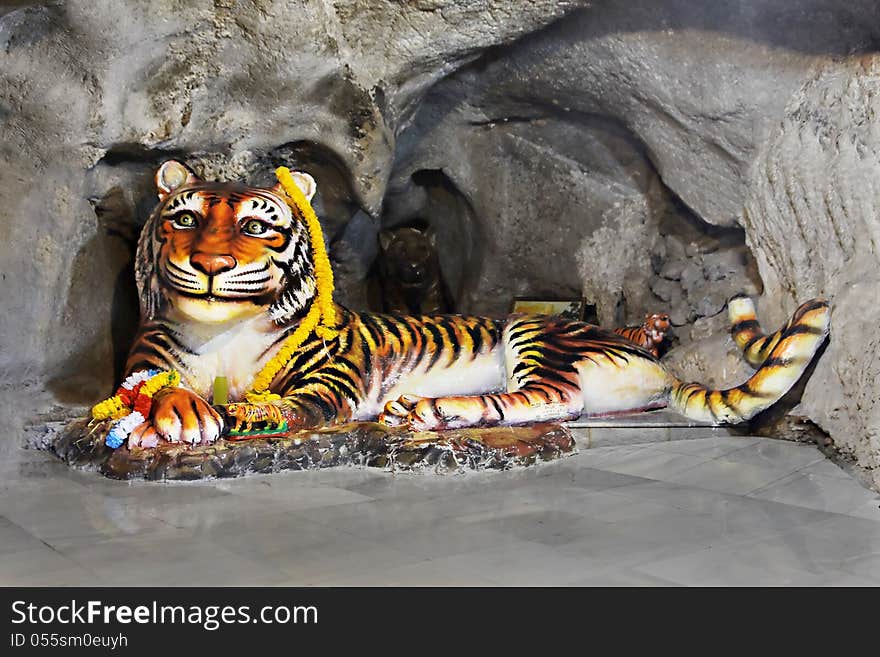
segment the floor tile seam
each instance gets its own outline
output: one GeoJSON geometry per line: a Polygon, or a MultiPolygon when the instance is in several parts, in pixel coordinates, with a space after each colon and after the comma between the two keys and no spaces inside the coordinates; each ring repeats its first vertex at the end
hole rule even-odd
{"type": "MultiPolygon", "coordinates": [[[[73,556],[62,553],[58,553],[88,572],[93,576],[99,579],[104,579],[101,574],[107,571],[96,571],[92,568],[73,556]]],[[[249,555],[241,554],[226,547],[213,544],[213,550],[221,550],[229,556],[248,559],[249,555]]],[[[270,566],[269,569],[275,571],[279,576],[284,574],[280,569],[270,566]]],[[[265,566],[265,564],[252,559],[261,566],[265,566]]],[[[180,584],[180,586],[190,586],[193,584],[180,584]]],[[[196,537],[192,537],[198,540],[203,540],[196,537]]],[[[152,548],[150,552],[155,551],[152,548]]],[[[128,585],[119,585],[123,587],[128,585]]]]}
{"type": "MultiPolygon", "coordinates": [[[[723,545],[718,545],[723,549],[733,549],[746,548],[750,545],[757,543],[765,542],[777,538],[782,538],[787,535],[796,532],[798,529],[831,522],[840,518],[818,518],[799,525],[790,527],[780,530],[773,530],[769,529],[750,536],[743,536],[742,538],[729,541],[724,541],[723,545]]],[[[696,551],[701,551],[715,549],[717,546],[709,546],[696,551]]],[[[845,514],[832,513],[832,515],[848,518],[845,514]]],[[[880,554],[880,550],[876,553],[880,554]]]]}
{"type": "MultiPolygon", "coordinates": [[[[789,478],[793,478],[799,474],[804,474],[802,472],[817,462],[813,462],[800,467],[777,479],[771,481],[748,492],[743,495],[745,497],[751,497],[755,499],[763,499],[755,497],[755,495],[765,491],[765,490],[774,486],[784,480],[789,478]]],[[[786,502],[792,506],[798,506],[802,508],[816,508],[814,507],[804,506],[799,504],[786,502]]],[[[816,474],[817,477],[826,477],[832,479],[838,479],[832,475],[828,475],[816,474]]],[[[861,485],[854,478],[849,481],[861,487],[861,485]]],[[[833,511],[828,511],[831,513],[837,513],[841,515],[847,515],[844,513],[833,511]]]]}
{"type": "Polygon", "coordinates": [[[70,555],[63,552],[55,546],[42,539],[39,539],[42,543],[56,554],[65,560],[77,566],[85,571],[98,582],[104,581],[104,577],[98,572],[91,567],[81,562],[70,555]]]}
{"type": "MultiPolygon", "coordinates": [[[[615,474],[626,475],[646,479],[654,483],[659,483],[676,484],[705,491],[720,492],[714,489],[709,489],[699,486],[688,484],[680,484],[679,482],[667,479],[659,479],[641,474],[637,475],[625,472],[620,472],[613,470],[607,470],[600,465],[595,465],[591,468],[615,474]]],[[[709,462],[719,460],[719,457],[707,457],[680,470],[670,473],[671,476],[677,476],[682,475],[695,468],[705,465],[709,462]]],[[[624,488],[628,486],[642,485],[646,482],[633,482],[616,488],[624,488]]],[[[609,466],[614,467],[613,463],[609,466]]]]}
{"type": "MultiPolygon", "coordinates": [[[[737,550],[732,556],[738,561],[747,562],[751,555],[739,553],[739,550],[746,549],[750,545],[768,540],[769,536],[728,543],[722,545],[705,547],[696,551],[652,561],[644,561],[633,565],[633,570],[638,570],[640,574],[651,574],[640,569],[652,564],[682,557],[694,556],[700,553],[707,552],[717,549],[729,551],[737,550]]],[[[811,568],[805,567],[801,564],[795,565],[779,563],[774,564],[792,575],[805,574],[815,576],[821,576],[826,575],[833,571],[842,575],[852,575],[839,568],[815,567],[811,568]]],[[[713,583],[706,586],[715,586],[713,583]]]]}
{"type": "MultiPolygon", "coordinates": [[[[408,553],[392,546],[382,544],[371,541],[378,548],[388,555],[400,558],[400,566],[407,566],[430,561],[433,559],[422,558],[408,553]]],[[[307,576],[296,573],[286,565],[272,566],[283,575],[288,577],[307,576]]],[[[339,567],[332,569],[337,573],[345,570],[339,567]]],[[[380,570],[387,570],[394,566],[386,566],[380,570]]],[[[347,558],[344,563],[351,563],[347,558]]],[[[235,553],[238,557],[242,555],[235,553]]]]}
{"type": "MultiPolygon", "coordinates": [[[[853,516],[846,513],[808,507],[792,503],[766,499],[742,494],[728,493],[687,484],[676,484],[682,487],[691,489],[695,491],[703,491],[753,501],[769,502],[800,511],[804,510],[816,512],[839,518],[853,518],[864,519],[859,516],[853,516]]],[[[698,511],[682,506],[661,501],[654,502],[654,503],[693,515],[711,517],[715,515],[713,512],[698,511]]],[[[798,526],[812,525],[834,520],[834,517],[822,517],[802,523],[798,526]]],[[[601,491],[624,498],[628,497],[625,493],[617,492],[621,487],[601,491]]],[[[676,483],[674,482],[656,482],[660,483],[676,483]]],[[[865,520],[873,520],[865,518],[865,520]]]]}
{"type": "Polygon", "coordinates": [[[867,574],[861,573],[857,573],[851,570],[848,570],[846,564],[861,559],[877,557],[880,557],[880,551],[876,551],[855,557],[852,557],[842,562],[841,568],[846,572],[856,577],[866,577],[877,586],[880,586],[880,572],[867,574]]]}
{"type": "MultiPolygon", "coordinates": [[[[758,543],[788,534],[795,530],[795,526],[791,526],[781,530],[765,527],[756,527],[754,532],[750,531],[742,532],[740,536],[733,535],[717,539],[709,539],[712,544],[700,546],[675,556],[686,556],[713,549],[739,549],[755,543],[758,543]]],[[[796,527],[802,527],[809,526],[832,520],[834,518],[826,518],[813,520],[796,527]]],[[[639,561],[638,564],[643,565],[645,561],[639,561]]],[[[712,514],[700,514],[710,516],[712,514]]]]}
{"type": "MultiPolygon", "coordinates": [[[[329,520],[322,522],[321,518],[307,518],[307,520],[311,521],[320,526],[329,529],[335,530],[356,540],[377,544],[380,543],[375,538],[361,534],[349,529],[341,527],[335,522],[329,520]]],[[[299,510],[295,511],[290,511],[288,515],[294,515],[301,514],[303,510],[299,510]]]]}
{"type": "MultiPolygon", "coordinates": [[[[693,459],[697,459],[697,462],[691,464],[679,472],[680,473],[718,459],[718,457],[708,456],[698,456],[687,454],[674,453],[675,456],[687,456],[693,459]]],[[[631,476],[648,478],[649,479],[653,479],[653,477],[647,477],[643,475],[629,475],[631,476]]],[[[604,469],[600,466],[590,466],[596,469],[604,469]]],[[[656,454],[662,454],[665,452],[653,452],[656,454]]],[[[616,464],[612,463],[608,465],[614,466],[616,464]]],[[[659,482],[664,480],[655,480],[659,482]]],[[[625,473],[616,473],[619,474],[627,474],[625,473]]]]}
{"type": "Polygon", "coordinates": [[[878,510],[877,514],[872,517],[867,517],[863,515],[858,515],[854,512],[856,509],[840,514],[852,518],[864,520],[876,523],[880,523],[880,500],[872,500],[878,510]]]}
{"type": "MultiPolygon", "coordinates": [[[[692,470],[713,461],[725,461],[724,456],[716,456],[707,458],[697,463],[691,465],[681,470],[678,470],[670,475],[676,477],[683,475],[692,470]]],[[[743,497],[747,496],[755,492],[764,487],[769,486],[797,473],[801,470],[814,464],[815,462],[802,466],[772,481],[765,485],[749,491],[743,494],[735,493],[725,493],[743,497]]],[[[642,475],[630,475],[643,477],[661,483],[677,484],[700,490],[724,493],[723,491],[694,484],[685,484],[678,481],[666,479],[656,479],[642,475]]],[[[744,463],[739,463],[735,462],[729,462],[733,465],[743,465],[752,466],[760,468],[766,468],[766,466],[744,463]]],[[[599,466],[591,466],[597,469],[603,469],[599,466]]],[[[616,473],[619,474],[628,474],[626,473],[616,473]]]]}

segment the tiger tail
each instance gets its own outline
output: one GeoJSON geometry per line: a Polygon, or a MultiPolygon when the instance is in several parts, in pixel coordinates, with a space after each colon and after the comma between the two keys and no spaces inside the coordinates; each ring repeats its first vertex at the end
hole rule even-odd
{"type": "Polygon", "coordinates": [[[746,421],[775,403],[797,382],[828,335],[831,314],[828,302],[823,299],[814,299],[801,305],[784,327],[770,335],[764,335],[756,318],[754,306],[751,300],[743,295],[736,295],[727,303],[734,341],[742,350],[747,363],[758,369],[744,384],[725,390],[713,390],[697,383],[674,382],[670,391],[669,407],[692,419],[714,423],[736,423],[746,421]]]}

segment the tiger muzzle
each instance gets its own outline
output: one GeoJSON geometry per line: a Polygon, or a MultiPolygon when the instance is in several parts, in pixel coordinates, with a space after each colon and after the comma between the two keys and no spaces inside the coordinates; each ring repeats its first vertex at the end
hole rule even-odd
{"type": "Polygon", "coordinates": [[[190,258],[190,262],[194,268],[208,276],[212,277],[233,269],[239,264],[234,257],[230,255],[221,255],[201,253],[193,253],[190,258]]]}

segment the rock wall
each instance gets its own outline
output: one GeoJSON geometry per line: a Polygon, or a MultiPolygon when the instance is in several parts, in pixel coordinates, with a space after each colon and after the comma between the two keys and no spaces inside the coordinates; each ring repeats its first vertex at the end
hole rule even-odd
{"type": "MultiPolygon", "coordinates": [[[[400,134],[383,217],[387,224],[405,220],[416,209],[426,215],[426,204],[410,198],[418,195],[412,177],[424,171],[442,171],[475,218],[488,251],[447,258],[446,269],[468,280],[460,291],[459,309],[501,313],[513,295],[572,296],[580,292],[596,305],[602,323],[639,322],[646,312],[667,308],[671,313],[679,341],[688,342],[705,334],[705,329],[691,330],[693,323],[717,317],[731,293],[758,293],[763,288],[740,222],[751,165],[761,144],[769,137],[789,98],[815,63],[842,52],[870,48],[874,33],[852,21],[852,9],[877,16],[878,8],[868,3],[842,11],[828,2],[806,1],[786,4],[758,1],[719,4],[681,0],[602,2],[569,15],[507,47],[495,48],[435,85],[400,134]],[[542,240],[533,241],[537,226],[542,240]]],[[[433,216],[441,231],[450,214],[442,210],[433,216]]],[[[456,243],[448,252],[461,253],[456,243]]]]}
{"type": "Polygon", "coordinates": [[[880,486],[880,403],[877,396],[880,379],[880,337],[875,327],[880,323],[880,310],[876,303],[880,289],[880,56],[866,56],[819,64],[790,99],[781,122],[761,150],[753,169],[743,222],[767,289],[761,305],[764,315],[777,322],[801,300],[817,295],[833,299],[832,339],[804,393],[799,413],[808,416],[833,436],[838,447],[852,454],[860,464],[873,472],[875,484],[880,486]]]}

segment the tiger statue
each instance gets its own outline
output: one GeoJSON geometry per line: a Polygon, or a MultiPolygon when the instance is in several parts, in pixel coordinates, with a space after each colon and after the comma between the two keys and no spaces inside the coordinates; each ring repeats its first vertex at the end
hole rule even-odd
{"type": "Polygon", "coordinates": [[[436,236],[431,228],[423,230],[413,227],[401,227],[379,232],[379,276],[382,292],[382,310],[386,312],[396,312],[419,315],[445,313],[451,309],[448,293],[442,277],[436,246],[436,236]]]}
{"type": "Polygon", "coordinates": [[[642,325],[622,327],[613,329],[615,333],[641,346],[652,353],[656,357],[660,356],[660,346],[663,342],[671,326],[670,317],[665,313],[655,313],[647,315],[642,325]]]}
{"type": "MultiPolygon", "coordinates": [[[[311,332],[269,385],[294,430],[357,420],[373,420],[418,431],[570,419],[581,415],[604,416],[668,407],[692,419],[720,423],[741,423],[774,403],[798,380],[829,331],[830,306],[820,298],[801,305],[783,328],[770,336],[761,333],[750,299],[736,296],[729,305],[734,337],[758,369],[745,383],[726,390],[711,390],[700,384],[679,382],[648,350],[607,329],[558,317],[515,315],[503,320],[452,315],[413,316],[359,313],[335,306],[337,329],[332,340],[311,332]]],[[[180,162],[168,161],[155,173],[159,204],[146,223],[137,245],[136,272],[143,320],[126,365],[127,374],[154,369],[179,371],[181,384],[156,392],[148,417],[130,435],[129,446],[153,446],[160,440],[197,444],[214,442],[223,434],[225,421],[209,401],[214,378],[227,377],[231,402],[239,401],[256,375],[305,316],[316,297],[315,265],[303,219],[285,200],[283,187],[258,188],[236,183],[203,181],[180,162]]],[[[308,200],[315,194],[317,184],[309,174],[294,171],[293,178],[308,200]]]]}

